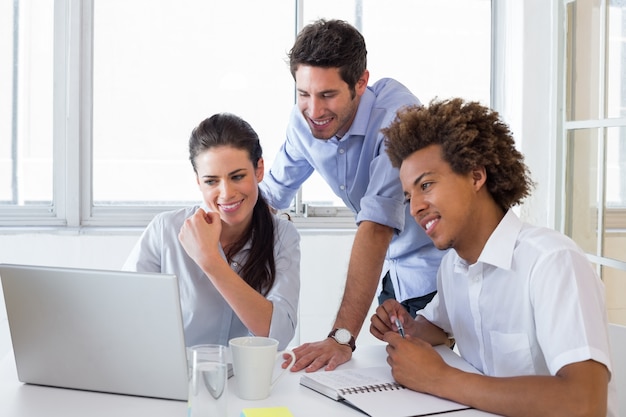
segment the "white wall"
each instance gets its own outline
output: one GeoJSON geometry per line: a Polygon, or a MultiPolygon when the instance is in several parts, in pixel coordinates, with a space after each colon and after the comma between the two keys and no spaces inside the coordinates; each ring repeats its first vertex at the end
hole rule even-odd
{"type": "MultiPolygon", "coordinates": [[[[301,250],[302,254],[301,269],[301,290],[299,332],[293,343],[321,340],[331,329],[343,290],[350,252],[354,235],[354,231],[324,231],[302,230],[301,250]]],[[[66,232],[16,233],[0,234],[0,263],[15,263],[107,269],[120,269],[126,257],[139,235],[140,230],[128,231],[85,233],[66,232]]],[[[3,296],[0,289],[0,358],[11,348],[3,296]]],[[[358,339],[357,344],[376,343],[379,342],[369,334],[369,315],[362,332],[358,339]]]]}
{"type": "Polygon", "coordinates": [[[559,163],[558,144],[558,85],[558,48],[557,37],[558,5],[556,0],[524,0],[523,38],[524,40],[521,90],[523,94],[519,98],[511,97],[521,103],[522,112],[518,116],[522,122],[520,131],[521,149],[531,170],[533,179],[537,182],[537,187],[522,209],[522,216],[530,223],[558,229],[558,215],[556,207],[557,201],[555,197],[560,186],[557,182],[557,168],[559,163]]]}

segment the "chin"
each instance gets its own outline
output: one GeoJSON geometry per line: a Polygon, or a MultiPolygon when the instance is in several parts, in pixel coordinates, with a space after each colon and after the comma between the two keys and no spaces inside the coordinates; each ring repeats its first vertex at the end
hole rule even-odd
{"type": "Polygon", "coordinates": [[[433,241],[435,247],[440,250],[447,250],[453,248],[453,241],[441,242],[433,241]]]}
{"type": "Polygon", "coordinates": [[[335,134],[329,135],[322,134],[322,133],[317,131],[311,130],[313,137],[319,140],[326,140],[324,141],[331,139],[334,135],[335,134]]]}

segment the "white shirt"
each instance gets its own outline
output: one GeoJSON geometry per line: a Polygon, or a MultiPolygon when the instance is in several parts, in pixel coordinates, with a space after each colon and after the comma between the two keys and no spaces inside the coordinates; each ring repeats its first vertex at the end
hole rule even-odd
{"type": "MultiPolygon", "coordinates": [[[[486,375],[501,377],[528,375],[554,375],[565,365],[592,359],[605,365],[611,370],[609,342],[603,285],[583,252],[570,238],[553,230],[523,224],[513,211],[509,210],[489,239],[475,264],[469,265],[452,250],[445,256],[438,273],[438,294],[419,314],[455,337],[460,355],[486,375]]],[[[609,417],[617,408],[613,380],[609,387],[609,417]]]]}
{"type": "MultiPolygon", "coordinates": [[[[123,269],[145,272],[158,272],[175,274],[179,279],[179,287],[186,345],[190,346],[198,344],[217,344],[228,345],[228,340],[234,337],[252,335],[197,264],[188,256],[178,239],[178,234],[185,219],[192,215],[201,206],[195,206],[158,214],[149,224],[127,259],[123,269]]],[[[269,336],[279,341],[279,349],[284,349],[294,335],[297,322],[297,311],[299,299],[300,277],[300,237],[293,223],[285,219],[274,217],[274,252],[276,271],[275,281],[266,298],[274,303],[269,336]]],[[[250,248],[249,241],[235,257],[231,265],[232,269],[238,272],[240,263],[246,258],[250,248]]]]}

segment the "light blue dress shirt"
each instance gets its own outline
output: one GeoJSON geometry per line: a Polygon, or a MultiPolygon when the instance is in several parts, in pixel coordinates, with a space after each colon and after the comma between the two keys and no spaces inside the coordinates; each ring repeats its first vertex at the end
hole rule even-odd
{"type": "Polygon", "coordinates": [[[285,141],[279,150],[269,171],[260,184],[260,188],[270,205],[279,209],[287,208],[300,187],[313,172],[317,171],[332,189],[355,214],[356,222],[370,221],[391,227],[396,231],[388,250],[383,268],[383,275],[389,270],[397,299],[401,301],[426,295],[436,290],[436,275],[443,252],[435,248],[431,240],[411,217],[403,195],[398,169],[393,168],[385,151],[384,138],[380,129],[389,125],[395,117],[397,110],[405,105],[420,104],[419,100],[404,86],[395,80],[387,78],[378,81],[367,89],[361,98],[355,119],[346,134],[340,139],[334,137],[328,140],[320,140],[313,137],[304,118],[296,105],[291,114],[285,141]]]}
{"type": "MultiPolygon", "coordinates": [[[[199,267],[187,254],[178,239],[180,229],[186,219],[198,210],[199,205],[158,214],[149,224],[128,257],[123,269],[133,271],[166,273],[178,275],[186,346],[192,346],[198,344],[215,344],[228,345],[228,340],[234,337],[252,335],[199,267]]],[[[274,248],[276,275],[274,284],[266,298],[272,302],[273,308],[269,337],[277,339],[279,343],[279,349],[284,349],[294,336],[296,326],[300,284],[300,236],[292,222],[275,216],[274,227],[275,231],[274,248]]],[[[250,251],[250,242],[235,257],[230,266],[237,272],[250,251]]]]}

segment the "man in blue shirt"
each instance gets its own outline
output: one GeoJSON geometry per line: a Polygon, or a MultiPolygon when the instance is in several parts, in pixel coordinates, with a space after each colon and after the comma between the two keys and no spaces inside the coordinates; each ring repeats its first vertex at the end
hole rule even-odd
{"type": "Polygon", "coordinates": [[[369,73],[366,66],[366,46],[362,35],[348,23],[336,20],[320,20],[305,27],[298,36],[289,54],[291,72],[296,83],[297,103],[290,117],[286,140],[281,147],[269,172],[259,185],[270,206],[279,209],[287,208],[301,185],[316,170],[334,191],[355,214],[358,227],[353,244],[344,294],[333,328],[326,339],[319,342],[307,343],[293,350],[298,358],[291,371],[305,370],[309,372],[323,368],[331,370],[350,359],[358,335],[381,280],[379,302],[395,297],[413,315],[432,298],[436,289],[436,273],[444,253],[435,248],[423,230],[412,220],[405,204],[397,168],[393,168],[384,150],[384,138],[380,130],[392,122],[398,109],[407,105],[419,104],[419,100],[403,85],[392,79],[382,79],[368,87],[369,73]]]}

